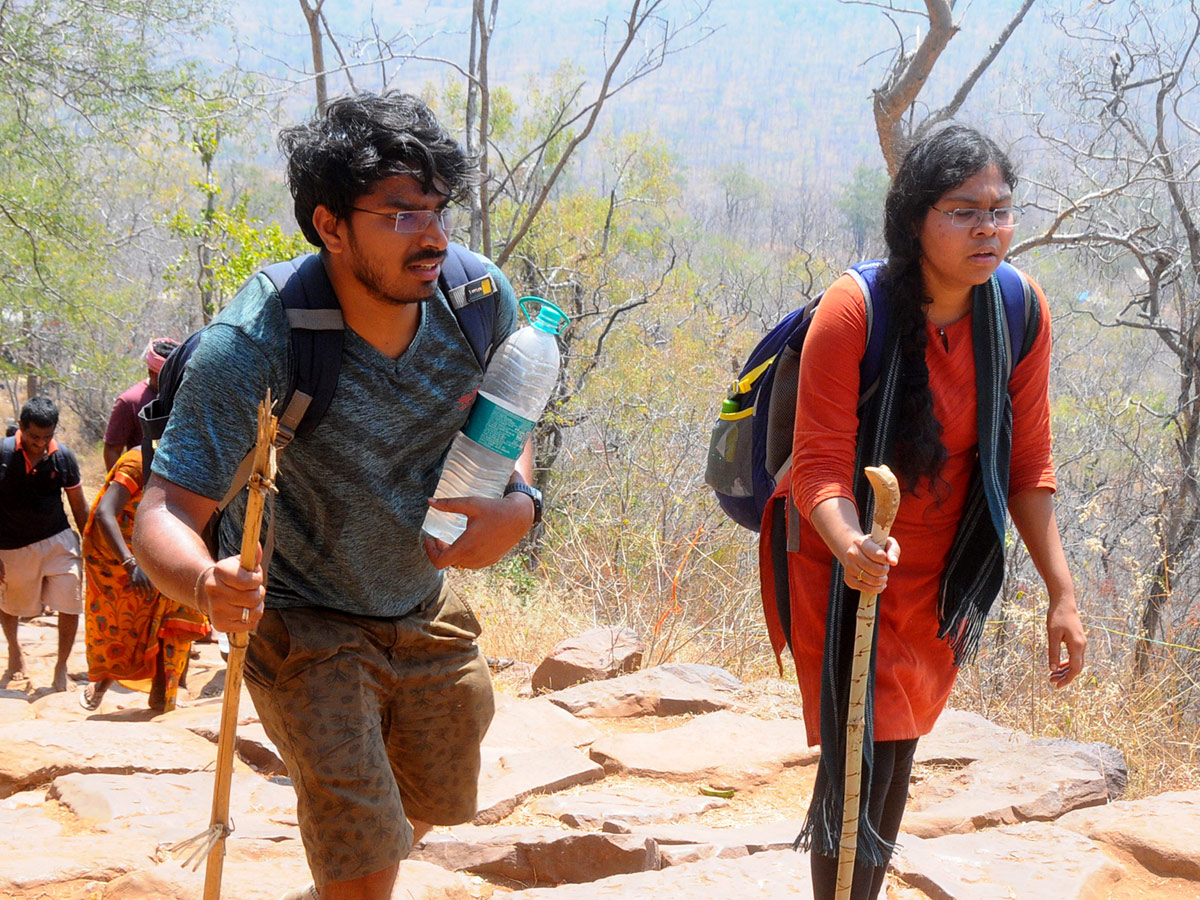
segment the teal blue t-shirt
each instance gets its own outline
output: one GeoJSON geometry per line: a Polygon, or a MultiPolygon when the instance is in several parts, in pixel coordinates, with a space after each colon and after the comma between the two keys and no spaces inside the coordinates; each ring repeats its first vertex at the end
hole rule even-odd
{"type": "MultiPolygon", "coordinates": [[[[421,321],[412,343],[398,359],[387,358],[347,326],[337,388],[329,408],[311,435],[294,440],[278,457],[277,495],[274,501],[274,551],[268,570],[267,607],[324,606],[366,616],[403,616],[441,588],[442,575],[425,555],[420,529],[451,441],[465,423],[482,371],[441,290],[421,306],[421,321]]],[[[268,389],[279,399],[286,390],[291,348],[285,313],[270,280],[260,274],[246,285],[210,325],[188,363],[167,428],[153,459],[152,472],[212,500],[224,497],[240,462],[254,442],[258,404],[268,389]]],[[[494,265],[484,260],[500,288],[494,342],[496,346],[516,329],[516,300],[510,284],[494,265]]],[[[222,555],[238,552],[246,492],[231,504],[221,528],[222,555]]]]}

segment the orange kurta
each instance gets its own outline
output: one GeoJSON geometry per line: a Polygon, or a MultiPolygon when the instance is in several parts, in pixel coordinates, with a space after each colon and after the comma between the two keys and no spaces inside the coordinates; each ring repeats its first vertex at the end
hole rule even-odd
{"type": "MultiPolygon", "coordinates": [[[[949,645],[938,637],[937,601],[941,575],[960,520],[971,475],[977,460],[977,408],[971,314],[941,330],[928,323],[927,360],[934,406],[949,457],[935,485],[924,479],[914,491],[904,490],[892,533],[901,548],[901,561],[889,574],[888,587],[879,600],[874,739],[880,741],[913,739],[929,732],[947,700],[957,672],[949,645]]],[[[858,424],[859,364],[865,351],[866,321],[863,296],[855,280],[843,275],[825,293],[806,338],[801,359],[791,489],[801,515],[799,552],[789,554],[788,575],[792,601],[792,643],[810,745],[819,743],[820,688],[832,555],[808,518],[816,504],[835,496],[853,499],[851,484],[858,424]]],[[[1041,309],[1040,329],[1027,356],[1017,366],[1008,385],[1014,409],[1010,496],[1035,487],[1056,488],[1051,455],[1048,377],[1051,340],[1049,311],[1041,288],[1034,285],[1041,309]]]]}

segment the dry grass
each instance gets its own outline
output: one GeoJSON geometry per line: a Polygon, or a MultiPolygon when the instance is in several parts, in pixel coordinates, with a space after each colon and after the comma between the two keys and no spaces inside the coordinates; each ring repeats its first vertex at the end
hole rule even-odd
{"type": "MultiPolygon", "coordinates": [[[[1188,703],[1198,687],[1187,671],[1188,651],[1166,649],[1158,655],[1147,678],[1134,678],[1129,647],[1100,640],[1093,628],[1088,667],[1074,685],[1056,691],[1046,679],[1045,638],[1041,600],[1029,597],[1027,608],[1005,608],[1003,634],[994,625],[975,664],[964,667],[950,702],[953,707],[975,711],[997,723],[1034,735],[1112,744],[1124,753],[1131,774],[1126,798],[1138,798],[1173,790],[1200,789],[1200,725],[1188,703]]],[[[671,594],[673,578],[666,578],[657,590],[645,581],[638,585],[630,578],[601,585],[584,573],[570,586],[562,569],[532,576],[519,561],[506,562],[489,572],[454,574],[457,584],[485,625],[481,642],[487,655],[513,658],[536,665],[559,641],[598,625],[626,625],[650,644],[646,665],[670,661],[721,665],[748,682],[779,675],[767,641],[754,574],[730,580],[728,565],[715,566],[693,551],[694,573],[682,580],[687,590],[671,594]]],[[[798,704],[790,658],[785,653],[783,674],[789,683],[778,683],[788,707],[798,704]]]]}
{"type": "Polygon", "coordinates": [[[1048,684],[1043,614],[1044,598],[1021,598],[1002,609],[976,664],[963,669],[950,702],[955,706],[976,711],[993,721],[1037,736],[1068,738],[1085,742],[1103,742],[1118,748],[1126,757],[1130,778],[1126,797],[1132,799],[1169,791],[1200,788],[1200,723],[1196,716],[1197,683],[1187,669],[1195,653],[1182,648],[1159,648],[1145,676],[1135,675],[1132,643],[1103,639],[1109,636],[1085,615],[1084,622],[1089,634],[1088,662],[1082,675],[1062,690],[1048,684]]]}

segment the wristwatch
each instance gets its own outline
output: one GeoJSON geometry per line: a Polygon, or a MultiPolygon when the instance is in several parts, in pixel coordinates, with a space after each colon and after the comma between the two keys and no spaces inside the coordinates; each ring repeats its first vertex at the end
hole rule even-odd
{"type": "Polygon", "coordinates": [[[533,526],[542,522],[543,510],[542,494],[538,489],[523,482],[513,482],[506,485],[502,495],[506,497],[510,494],[515,492],[524,494],[530,497],[533,502],[534,508],[533,526]]]}

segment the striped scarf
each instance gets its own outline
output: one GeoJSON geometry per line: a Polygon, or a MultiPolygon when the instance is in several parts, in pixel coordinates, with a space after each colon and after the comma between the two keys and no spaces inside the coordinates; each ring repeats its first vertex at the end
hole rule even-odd
{"type": "MultiPolygon", "coordinates": [[[[976,653],[988,611],[1002,587],[1005,523],[1012,436],[1012,409],[1008,392],[1009,362],[1021,348],[1011,348],[998,279],[994,277],[974,290],[972,306],[978,421],[979,464],[971,480],[963,514],[949,556],[939,592],[939,635],[952,646],[956,666],[976,653]]],[[[831,573],[820,703],[821,753],[811,806],[795,847],[834,857],[838,853],[844,795],[847,710],[858,594],[845,586],[843,566],[835,558],[831,573]]],[[[888,335],[879,387],[862,413],[858,434],[853,489],[865,532],[869,530],[874,511],[874,495],[863,473],[864,467],[888,462],[893,453],[898,414],[898,393],[902,378],[898,328],[888,335]]],[[[872,866],[886,865],[894,847],[877,833],[869,819],[873,742],[875,666],[878,630],[871,651],[866,695],[861,797],[857,857],[872,866]]]]}

